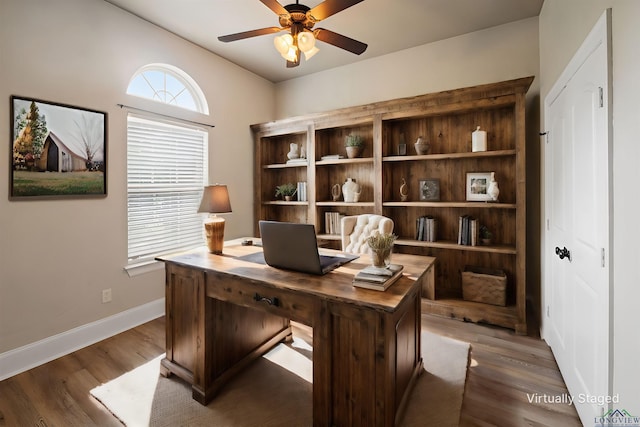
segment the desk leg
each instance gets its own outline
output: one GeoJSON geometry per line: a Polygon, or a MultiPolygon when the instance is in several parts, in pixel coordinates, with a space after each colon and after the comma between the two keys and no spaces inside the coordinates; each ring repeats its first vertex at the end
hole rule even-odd
{"type": "Polygon", "coordinates": [[[347,304],[323,302],[316,312],[314,326],[314,361],[313,416],[314,426],[342,425],[357,426],[393,426],[402,415],[402,411],[415,379],[422,371],[422,361],[420,353],[420,289],[417,285],[409,297],[397,311],[392,313],[378,312],[347,304]]]}
{"type": "Polygon", "coordinates": [[[166,357],[162,360],[160,374],[167,376],[173,374],[192,384],[192,396],[198,402],[206,405],[224,385],[237,373],[276,344],[291,336],[290,320],[269,313],[232,304],[206,296],[206,281],[204,272],[167,263],[166,271],[166,357]]]}

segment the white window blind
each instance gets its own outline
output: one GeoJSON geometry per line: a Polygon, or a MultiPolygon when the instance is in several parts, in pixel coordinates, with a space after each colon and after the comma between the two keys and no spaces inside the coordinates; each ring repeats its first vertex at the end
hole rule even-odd
{"type": "Polygon", "coordinates": [[[199,129],[158,121],[149,120],[129,115],[128,120],[127,152],[128,257],[130,264],[151,260],[160,255],[203,245],[203,222],[197,211],[205,182],[207,158],[207,133],[199,129]]]}

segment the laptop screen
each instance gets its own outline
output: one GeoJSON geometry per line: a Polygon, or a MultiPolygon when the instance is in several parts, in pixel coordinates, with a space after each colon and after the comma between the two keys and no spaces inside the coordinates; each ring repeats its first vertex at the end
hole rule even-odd
{"type": "Polygon", "coordinates": [[[323,274],[358,257],[357,255],[338,253],[334,256],[319,255],[314,224],[307,224],[272,221],[260,221],[259,224],[265,262],[273,267],[314,274],[323,274]]]}

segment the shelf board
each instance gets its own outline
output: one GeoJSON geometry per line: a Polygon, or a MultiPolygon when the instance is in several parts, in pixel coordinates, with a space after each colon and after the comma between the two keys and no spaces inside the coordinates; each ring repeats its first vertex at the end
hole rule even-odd
{"type": "Polygon", "coordinates": [[[344,164],[356,164],[369,163],[373,163],[373,157],[367,157],[363,158],[351,158],[333,159],[319,160],[315,162],[317,166],[329,165],[344,164]]]}
{"type": "Polygon", "coordinates": [[[265,201],[261,203],[264,205],[273,205],[292,206],[308,206],[309,203],[306,201],[286,201],[279,200],[275,201],[265,201]]]}
{"type": "Polygon", "coordinates": [[[388,201],[383,203],[383,207],[422,207],[445,208],[470,208],[493,209],[516,209],[516,204],[512,203],[475,202],[410,202],[388,201]]]}
{"type": "Polygon", "coordinates": [[[511,156],[515,156],[516,152],[515,148],[510,150],[494,150],[479,152],[449,153],[419,155],[391,156],[383,157],[383,162],[413,161],[422,160],[436,160],[477,158],[511,156]]]}
{"type": "Polygon", "coordinates": [[[479,252],[494,253],[515,255],[517,252],[515,246],[505,245],[477,245],[479,246],[461,245],[451,241],[436,241],[434,242],[420,241],[412,239],[397,239],[395,242],[396,245],[417,247],[427,247],[443,249],[479,252]]]}
{"type": "Polygon", "coordinates": [[[308,163],[278,163],[276,164],[271,164],[263,165],[263,169],[274,169],[293,168],[298,168],[302,167],[306,168],[308,165],[308,163]]]}
{"type": "Polygon", "coordinates": [[[351,202],[329,201],[322,201],[316,203],[316,206],[334,206],[347,207],[351,206],[358,207],[371,207],[375,206],[374,202],[351,202]]]}

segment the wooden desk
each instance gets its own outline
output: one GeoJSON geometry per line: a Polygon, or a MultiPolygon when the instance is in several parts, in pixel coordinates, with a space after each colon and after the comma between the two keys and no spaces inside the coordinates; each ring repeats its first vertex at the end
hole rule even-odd
{"type": "Polygon", "coordinates": [[[351,283],[353,275],[370,263],[366,255],[324,276],[318,276],[280,270],[237,258],[261,250],[259,247],[231,244],[224,247],[224,255],[212,255],[204,250],[160,259],[166,263],[166,357],[161,364],[161,373],[166,376],[174,374],[191,383],[193,398],[203,404],[208,403],[226,382],[255,359],[291,335],[290,319],[313,327],[313,418],[315,426],[390,426],[396,424],[396,415],[401,414],[415,377],[423,370],[420,349],[420,300],[422,284],[432,279],[434,258],[394,253],[393,262],[404,265],[404,276],[384,292],[355,288],[351,283]]]}

